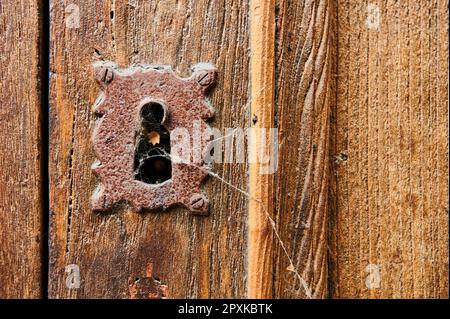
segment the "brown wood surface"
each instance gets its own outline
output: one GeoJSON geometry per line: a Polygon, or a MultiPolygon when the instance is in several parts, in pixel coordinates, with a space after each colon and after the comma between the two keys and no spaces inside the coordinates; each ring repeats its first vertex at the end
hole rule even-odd
{"type": "Polygon", "coordinates": [[[309,0],[301,1],[279,0],[278,5],[277,23],[276,90],[277,122],[279,133],[279,166],[277,174],[275,192],[275,209],[278,227],[283,244],[277,243],[275,266],[275,297],[280,298],[325,298],[327,293],[327,227],[329,119],[332,97],[332,71],[331,60],[333,53],[332,43],[334,6],[331,0],[309,0]]]}
{"type": "Polygon", "coordinates": [[[332,154],[334,165],[334,178],[331,194],[330,283],[330,296],[340,298],[448,298],[449,257],[448,252],[448,167],[449,163],[448,146],[448,0],[400,1],[376,1],[338,0],[338,24],[337,106],[333,118],[333,139],[332,154]],[[369,3],[378,6],[380,14],[379,26],[371,17],[367,23],[369,3]],[[380,274],[380,286],[367,286],[365,281],[376,275],[376,269],[380,274]],[[376,267],[369,271],[368,264],[376,267]]]}
{"type": "MultiPolygon", "coordinates": [[[[237,0],[229,1],[201,0],[78,0],[51,2],[49,149],[50,212],[45,212],[45,152],[41,152],[44,125],[41,102],[43,79],[43,2],[34,0],[0,1],[0,96],[2,103],[0,110],[0,298],[45,298],[46,266],[49,262],[48,293],[49,298],[225,298],[254,297],[303,298],[448,298],[449,274],[448,202],[449,190],[448,0],[237,0]],[[275,176],[260,174],[261,164],[215,164],[213,172],[203,187],[212,202],[210,217],[194,216],[186,209],[138,213],[124,207],[105,214],[91,212],[90,198],[98,182],[90,168],[95,159],[91,138],[97,118],[91,110],[102,89],[94,80],[92,62],[112,60],[125,68],[134,63],[171,65],[180,76],[190,76],[190,67],[202,61],[216,64],[219,81],[209,96],[217,113],[211,125],[225,134],[225,128],[277,127],[279,131],[278,171],[275,176]],[[66,267],[75,264],[80,268],[80,288],[67,287],[66,267]],[[49,217],[49,261],[44,250],[46,213],[49,217]]],[[[249,150],[260,150],[256,143],[249,150]]]]}
{"type": "Polygon", "coordinates": [[[199,62],[209,62],[215,64],[219,72],[217,85],[210,98],[217,114],[212,126],[220,129],[246,126],[248,109],[248,3],[244,1],[131,1],[127,0],[105,1],[80,0],[70,2],[78,6],[80,15],[80,28],[68,28],[65,21],[68,17],[63,2],[54,2],[51,11],[51,62],[50,157],[50,182],[51,236],[49,297],[54,298],[128,298],[137,296],[128,287],[139,278],[151,276],[167,286],[167,298],[243,297],[245,293],[245,265],[247,241],[247,197],[233,187],[247,190],[246,164],[218,164],[215,171],[224,181],[211,177],[204,187],[212,202],[211,215],[207,217],[192,216],[186,209],[173,209],[167,212],[139,213],[124,209],[107,214],[94,214],[90,209],[90,198],[97,182],[90,168],[94,158],[91,142],[92,129],[96,120],[92,113],[92,106],[100,91],[92,76],[92,62],[102,60],[116,61],[123,68],[135,62],[171,65],[179,75],[190,76],[189,67],[199,62]],[[67,289],[65,266],[76,263],[80,268],[81,284],[80,289],[67,289]]]}
{"type": "Polygon", "coordinates": [[[39,1],[29,0],[20,1],[1,1],[0,6],[0,99],[1,103],[0,112],[0,298],[37,298],[42,296],[41,279],[42,216],[41,205],[41,155],[40,148],[41,130],[40,121],[41,117],[40,104],[39,70],[40,56],[39,33],[39,1]]]}
{"type": "Polygon", "coordinates": [[[251,54],[251,127],[253,131],[252,140],[249,146],[250,161],[249,168],[249,204],[248,223],[249,233],[248,240],[249,244],[248,251],[248,298],[273,298],[273,247],[274,229],[273,210],[274,174],[269,172],[274,163],[265,161],[259,156],[262,151],[270,152],[271,138],[270,128],[274,128],[274,110],[275,32],[275,0],[251,0],[250,14],[251,22],[250,38],[251,54]]]}

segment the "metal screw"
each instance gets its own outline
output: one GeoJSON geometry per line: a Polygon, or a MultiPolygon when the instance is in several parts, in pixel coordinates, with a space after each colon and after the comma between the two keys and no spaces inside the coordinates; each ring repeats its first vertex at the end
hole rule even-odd
{"type": "Polygon", "coordinates": [[[193,195],[190,200],[190,204],[192,208],[197,210],[201,209],[204,205],[205,204],[205,200],[204,200],[203,196],[196,194],[197,195],[193,195]]]}
{"type": "Polygon", "coordinates": [[[213,81],[213,76],[209,73],[206,71],[202,71],[198,74],[197,79],[197,81],[200,85],[205,86],[206,86],[210,85],[213,81]]]}
{"type": "Polygon", "coordinates": [[[114,75],[113,71],[109,68],[106,68],[104,72],[104,76],[103,80],[105,83],[109,83],[113,80],[114,76],[114,75]]]}
{"type": "Polygon", "coordinates": [[[194,194],[190,199],[190,205],[191,211],[193,211],[197,213],[201,213],[201,215],[204,215],[208,213],[208,208],[209,203],[205,196],[201,194],[194,194]]]}
{"type": "Polygon", "coordinates": [[[111,82],[112,81],[114,77],[114,73],[113,70],[108,67],[102,67],[98,72],[96,76],[98,81],[101,82],[103,82],[107,84],[111,82]]]}

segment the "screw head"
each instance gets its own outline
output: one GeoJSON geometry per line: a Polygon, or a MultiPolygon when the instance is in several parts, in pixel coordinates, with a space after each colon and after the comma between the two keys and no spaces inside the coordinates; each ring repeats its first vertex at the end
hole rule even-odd
{"type": "Polygon", "coordinates": [[[112,69],[108,67],[101,67],[96,73],[96,77],[99,82],[108,84],[109,83],[113,80],[114,76],[114,73],[112,69]]]}
{"type": "Polygon", "coordinates": [[[210,72],[204,71],[200,71],[197,76],[197,82],[202,86],[208,86],[212,84],[214,80],[214,78],[210,72]]]}
{"type": "Polygon", "coordinates": [[[209,206],[209,202],[207,198],[202,194],[195,194],[191,196],[190,201],[190,210],[194,213],[196,213],[202,215],[206,215],[208,214],[209,206]]]}
{"type": "Polygon", "coordinates": [[[114,78],[114,74],[112,70],[110,68],[106,68],[104,72],[105,72],[104,79],[103,81],[106,83],[110,83],[113,79],[114,78]]]}

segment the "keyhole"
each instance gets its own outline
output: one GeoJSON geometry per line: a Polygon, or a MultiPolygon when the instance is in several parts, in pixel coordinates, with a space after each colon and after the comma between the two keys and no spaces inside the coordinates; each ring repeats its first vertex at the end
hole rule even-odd
{"type": "Polygon", "coordinates": [[[134,163],[135,179],[148,184],[159,184],[172,178],[172,165],[170,157],[170,134],[162,123],[164,118],[164,109],[162,105],[158,103],[152,102],[144,105],[141,110],[141,128],[137,138],[134,163]]]}

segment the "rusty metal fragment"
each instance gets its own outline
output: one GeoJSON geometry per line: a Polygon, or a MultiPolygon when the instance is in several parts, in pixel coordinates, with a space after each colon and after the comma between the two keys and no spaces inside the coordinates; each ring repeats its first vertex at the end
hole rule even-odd
{"type": "Polygon", "coordinates": [[[132,279],[132,283],[130,283],[129,288],[130,299],[166,299],[168,294],[168,289],[167,285],[161,283],[161,281],[153,276],[153,264],[149,263],[146,270],[146,275],[143,277],[139,277],[132,279]]]}
{"type": "Polygon", "coordinates": [[[169,66],[150,66],[138,65],[125,69],[120,69],[112,62],[103,62],[94,64],[94,76],[104,90],[94,106],[94,113],[100,117],[96,125],[93,136],[93,143],[97,159],[92,168],[98,177],[100,182],[92,197],[92,210],[97,211],[106,211],[122,203],[130,205],[136,210],[164,210],[175,205],[186,206],[193,214],[208,215],[209,203],[207,196],[201,192],[201,185],[208,172],[208,167],[204,162],[207,145],[211,139],[210,128],[205,121],[213,116],[214,111],[205,98],[205,94],[215,81],[216,69],[210,64],[198,64],[193,69],[193,74],[187,78],[179,78],[169,66]],[[189,132],[189,145],[185,145],[194,152],[200,150],[201,156],[191,156],[191,160],[187,163],[173,160],[169,150],[174,146],[174,140],[168,141],[168,134],[179,127],[189,132]],[[158,168],[170,170],[163,179],[149,182],[139,177],[141,173],[136,171],[142,161],[152,158],[149,150],[155,153],[154,157],[160,157],[161,161],[153,164],[158,168]],[[144,125],[141,112],[144,106],[154,108],[160,107],[161,114],[156,122],[144,125]],[[194,123],[201,132],[208,132],[201,135],[201,140],[195,140],[194,123]],[[139,153],[141,144],[144,151],[139,153]],[[149,140],[141,142],[144,137],[149,140]],[[162,142],[171,144],[164,146],[162,142]]]}

